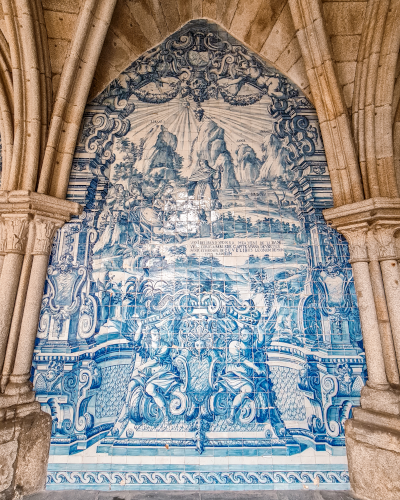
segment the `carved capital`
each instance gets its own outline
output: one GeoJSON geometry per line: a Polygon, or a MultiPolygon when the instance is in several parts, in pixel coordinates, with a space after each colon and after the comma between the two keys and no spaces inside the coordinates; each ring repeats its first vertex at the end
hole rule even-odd
{"type": "Polygon", "coordinates": [[[4,221],[1,217],[0,219],[0,255],[4,255],[6,250],[6,232],[5,228],[4,221]]]}
{"type": "Polygon", "coordinates": [[[396,260],[397,258],[396,240],[394,236],[395,232],[400,228],[400,224],[398,222],[391,224],[378,222],[377,224],[374,224],[372,232],[375,240],[378,256],[378,261],[389,260],[396,260]]]}
{"type": "Polygon", "coordinates": [[[5,232],[4,241],[4,251],[7,253],[17,253],[22,254],[25,252],[28,234],[30,217],[29,215],[15,215],[8,214],[3,216],[4,217],[4,221],[2,233],[5,232]]]}
{"type": "Polygon", "coordinates": [[[51,220],[52,219],[35,218],[33,222],[35,231],[35,236],[34,245],[33,249],[32,254],[37,255],[49,255],[56,230],[61,226],[60,222],[51,220]]]}
{"type": "Polygon", "coordinates": [[[350,263],[361,262],[368,262],[367,238],[368,230],[369,229],[367,224],[361,224],[357,225],[345,227],[338,227],[337,229],[346,239],[349,245],[350,256],[351,258],[350,263]]]}
{"type": "Polygon", "coordinates": [[[378,261],[379,257],[378,244],[373,233],[373,230],[369,230],[368,233],[367,238],[367,242],[368,254],[370,261],[378,261]]]}

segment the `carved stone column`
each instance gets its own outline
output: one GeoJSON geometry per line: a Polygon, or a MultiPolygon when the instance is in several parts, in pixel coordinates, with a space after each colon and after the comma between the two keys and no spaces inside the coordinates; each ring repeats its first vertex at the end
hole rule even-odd
{"type": "Polygon", "coordinates": [[[32,359],[40,312],[44,286],[45,282],[50,250],[55,232],[62,224],[58,221],[52,220],[47,218],[35,217],[32,224],[35,236],[34,235],[33,259],[29,283],[21,325],[21,329],[15,358],[13,371],[4,394],[10,395],[19,394],[31,391],[31,383],[29,382],[32,359]]]}
{"type": "Polygon", "coordinates": [[[4,222],[0,216],[0,277],[2,271],[5,255],[5,246],[6,240],[5,233],[4,222]]]}
{"type": "Polygon", "coordinates": [[[377,244],[378,256],[382,273],[387,306],[389,315],[394,345],[396,353],[398,366],[400,367],[400,277],[394,234],[400,227],[398,220],[391,223],[378,221],[373,226],[373,234],[377,244]]]}
{"type": "Polygon", "coordinates": [[[369,230],[367,240],[369,261],[369,268],[372,287],[374,295],[376,312],[378,320],[386,373],[389,383],[394,387],[398,387],[400,383],[399,378],[399,373],[391,327],[387,305],[385,292],[379,260],[378,246],[372,230],[369,230]]]}
{"type": "Polygon", "coordinates": [[[15,300],[18,288],[20,274],[24,256],[28,233],[30,215],[24,214],[3,214],[5,237],[5,255],[2,272],[0,278],[0,302],[1,306],[0,311],[0,368],[2,368],[4,360],[8,337],[13,313],[15,300]]]}
{"type": "Polygon", "coordinates": [[[354,281],[357,297],[367,363],[368,375],[367,385],[371,388],[381,390],[389,389],[389,384],[386,375],[385,367],[378,320],[375,307],[374,295],[371,282],[369,270],[369,261],[366,241],[368,230],[368,224],[361,224],[345,227],[338,227],[338,231],[342,233],[348,241],[353,271],[354,281]]]}
{"type": "Polygon", "coordinates": [[[0,390],[2,394],[8,382],[13,368],[18,341],[20,333],[22,318],[25,305],[26,295],[29,283],[31,271],[33,256],[32,254],[35,236],[34,231],[34,227],[31,222],[29,232],[27,245],[22,267],[18,288],[8,340],[3,367],[0,383],[0,390]]]}

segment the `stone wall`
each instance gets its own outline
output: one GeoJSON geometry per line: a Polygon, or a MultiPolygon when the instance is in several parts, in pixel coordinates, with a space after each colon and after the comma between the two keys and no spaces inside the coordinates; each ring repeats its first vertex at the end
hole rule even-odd
{"type": "Polygon", "coordinates": [[[1,472],[0,479],[0,499],[5,500],[11,500],[16,493],[20,495],[28,495],[44,489],[46,482],[48,457],[50,445],[51,419],[47,414],[38,411],[34,404],[36,410],[25,416],[15,412],[14,419],[1,420],[0,443],[1,456],[0,461],[1,472]]]}

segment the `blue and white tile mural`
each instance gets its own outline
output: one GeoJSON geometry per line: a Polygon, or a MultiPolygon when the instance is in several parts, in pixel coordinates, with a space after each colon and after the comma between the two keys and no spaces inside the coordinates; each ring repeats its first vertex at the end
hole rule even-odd
{"type": "Polygon", "coordinates": [[[332,205],[331,187],[315,108],[286,78],[212,23],[196,20],[135,61],[104,92],[87,106],[72,168],[68,198],[85,206],[83,214],[64,226],[55,238],[49,265],[34,358],[33,383],[43,409],[53,416],[52,444],[47,488],[182,489],[299,488],[308,483],[311,487],[346,489],[348,481],[343,426],[358,398],[366,377],[361,331],[347,245],[341,236],[325,224],[321,211],[332,205]]]}

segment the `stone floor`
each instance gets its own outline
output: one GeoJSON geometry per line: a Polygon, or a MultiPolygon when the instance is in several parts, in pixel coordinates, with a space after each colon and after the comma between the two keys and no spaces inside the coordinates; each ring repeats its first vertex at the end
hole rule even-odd
{"type": "Polygon", "coordinates": [[[249,492],[243,491],[203,491],[199,492],[193,491],[132,491],[128,492],[124,491],[107,492],[88,490],[65,490],[61,491],[47,491],[42,493],[24,497],[24,500],[353,500],[357,498],[348,491],[319,491],[315,490],[311,491],[294,490],[288,491],[253,491],[249,492]]]}

